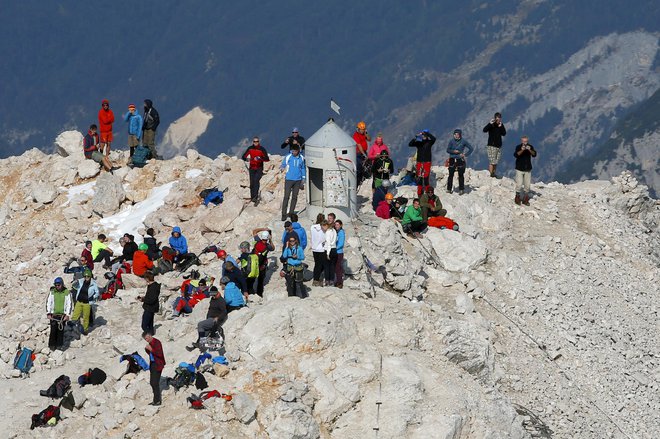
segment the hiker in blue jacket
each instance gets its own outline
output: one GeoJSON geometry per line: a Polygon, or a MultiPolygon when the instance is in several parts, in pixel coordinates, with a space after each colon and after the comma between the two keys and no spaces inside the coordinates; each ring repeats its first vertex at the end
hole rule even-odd
{"type": "Polygon", "coordinates": [[[235,282],[231,281],[228,277],[223,276],[220,281],[221,284],[225,285],[224,292],[224,299],[226,303],[227,313],[241,308],[247,305],[243,294],[235,282]]]}
{"type": "Polygon", "coordinates": [[[305,158],[300,152],[300,145],[293,144],[291,147],[291,152],[284,158],[280,167],[281,172],[286,172],[285,181],[285,188],[284,197],[282,205],[282,211],[281,220],[286,221],[287,217],[294,213],[297,202],[298,194],[299,190],[304,189],[304,183],[306,176],[305,158]],[[291,205],[289,210],[289,198],[291,198],[291,205]]]}
{"type": "Polygon", "coordinates": [[[463,195],[464,191],[464,175],[466,167],[466,163],[465,158],[473,153],[473,147],[466,140],[462,138],[462,129],[455,129],[453,133],[453,138],[448,142],[447,152],[449,155],[449,172],[447,184],[447,193],[452,193],[453,180],[455,171],[458,170],[459,184],[459,195],[463,195]]]}
{"type": "Polygon", "coordinates": [[[131,103],[128,107],[128,111],[123,117],[125,122],[128,122],[128,145],[130,149],[130,157],[132,157],[134,153],[136,147],[140,145],[141,138],[143,133],[142,128],[143,122],[142,118],[138,112],[136,112],[136,107],[131,103]]]}
{"type": "Polygon", "coordinates": [[[304,250],[299,244],[298,240],[295,236],[291,236],[288,240],[285,248],[280,259],[285,264],[283,270],[286,280],[287,292],[289,297],[296,296],[302,299],[306,297],[306,291],[303,283],[304,277],[304,266],[302,265],[304,260],[304,250]]]}
{"type": "Polygon", "coordinates": [[[169,239],[169,245],[175,252],[175,262],[179,262],[181,260],[187,255],[188,251],[188,247],[186,238],[181,234],[181,228],[177,226],[173,227],[171,235],[169,239]]]}

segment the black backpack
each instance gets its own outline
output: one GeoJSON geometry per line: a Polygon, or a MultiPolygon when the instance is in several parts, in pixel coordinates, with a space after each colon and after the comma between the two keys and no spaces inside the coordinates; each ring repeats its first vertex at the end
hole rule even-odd
{"type": "Polygon", "coordinates": [[[175,388],[176,391],[183,387],[186,387],[194,383],[196,378],[195,374],[186,368],[178,366],[176,370],[174,378],[170,378],[168,381],[168,385],[170,385],[175,388]]]}
{"type": "Polygon", "coordinates": [[[37,414],[33,414],[31,420],[31,430],[36,427],[40,427],[48,425],[48,421],[52,418],[55,418],[58,422],[60,419],[60,407],[58,406],[51,405],[37,414]]]}
{"type": "Polygon", "coordinates": [[[71,381],[69,377],[65,375],[60,375],[51,385],[46,391],[41,390],[39,395],[52,398],[63,398],[71,386],[71,381]]]}

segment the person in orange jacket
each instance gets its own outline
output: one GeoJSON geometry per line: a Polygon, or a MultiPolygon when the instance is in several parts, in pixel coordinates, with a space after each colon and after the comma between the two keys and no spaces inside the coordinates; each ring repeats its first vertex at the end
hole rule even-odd
{"type": "Polygon", "coordinates": [[[111,143],[113,139],[112,128],[114,121],[114,112],[110,109],[108,100],[104,99],[102,102],[102,107],[99,111],[98,115],[101,147],[101,151],[105,150],[105,156],[108,157],[110,152],[111,143]]]}
{"type": "Polygon", "coordinates": [[[148,251],[148,245],[142,242],[138,247],[138,251],[135,252],[133,256],[133,263],[132,270],[135,275],[142,277],[148,270],[152,270],[154,267],[153,261],[151,261],[146,252],[148,251]]]}

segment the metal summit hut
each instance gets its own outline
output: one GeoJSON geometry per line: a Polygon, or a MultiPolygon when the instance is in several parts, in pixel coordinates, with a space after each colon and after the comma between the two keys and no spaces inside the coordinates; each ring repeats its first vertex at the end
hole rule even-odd
{"type": "Polygon", "coordinates": [[[310,218],[314,221],[318,213],[326,213],[334,212],[341,221],[347,222],[356,217],[358,208],[357,203],[356,145],[352,137],[340,128],[332,118],[305,142],[305,157],[307,169],[306,195],[308,202],[307,210],[310,218]]]}

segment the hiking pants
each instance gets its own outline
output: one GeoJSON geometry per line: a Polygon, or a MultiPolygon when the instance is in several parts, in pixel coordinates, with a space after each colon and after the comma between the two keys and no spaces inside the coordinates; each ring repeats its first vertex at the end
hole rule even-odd
{"type": "Polygon", "coordinates": [[[143,132],[142,141],[143,145],[148,147],[150,151],[151,159],[155,159],[158,157],[156,148],[155,147],[155,141],[156,131],[154,130],[145,129],[143,132]]]}
{"type": "Polygon", "coordinates": [[[343,285],[344,275],[344,270],[343,266],[344,254],[342,253],[337,253],[337,258],[335,264],[335,285],[343,285]]]}
{"type": "Polygon", "coordinates": [[[402,226],[405,233],[413,233],[420,232],[424,231],[427,227],[427,223],[423,221],[412,221],[412,222],[402,226]]]}
{"type": "Polygon", "coordinates": [[[261,297],[263,297],[264,288],[266,273],[267,269],[265,267],[262,271],[262,269],[259,270],[259,274],[257,280],[257,289],[256,294],[261,297]]]}
{"type": "Polygon", "coordinates": [[[319,252],[313,252],[314,263],[313,274],[313,281],[317,281],[321,280],[321,275],[325,268],[325,260],[327,259],[325,251],[319,252]]]}
{"type": "Polygon", "coordinates": [[[282,205],[282,221],[286,220],[287,214],[294,213],[297,202],[298,193],[302,184],[302,180],[285,180],[285,190],[284,197],[282,205]],[[290,210],[288,207],[290,196],[291,198],[291,205],[290,210]]]}
{"type": "Polygon", "coordinates": [[[75,304],[71,320],[75,322],[79,320],[82,314],[83,321],[82,325],[85,332],[88,330],[90,323],[91,309],[91,305],[88,303],[83,303],[79,301],[75,304]]]}
{"type": "Polygon", "coordinates": [[[248,294],[254,294],[255,292],[254,285],[257,278],[246,278],[246,282],[248,291],[248,294]]]}
{"type": "Polygon", "coordinates": [[[531,181],[531,171],[522,171],[516,170],[515,178],[515,182],[516,192],[522,195],[524,190],[525,194],[529,193],[530,189],[531,181]]]}
{"type": "Polygon", "coordinates": [[[198,333],[200,336],[204,336],[208,337],[212,335],[214,332],[218,331],[221,326],[226,322],[227,318],[225,316],[224,319],[219,320],[216,324],[215,318],[209,318],[205,320],[200,321],[197,326],[198,333]]]}
{"type": "Polygon", "coordinates": [[[286,276],[285,277],[288,296],[291,297],[296,296],[302,299],[306,297],[304,284],[303,283],[304,278],[303,274],[303,270],[296,270],[289,266],[286,272],[286,276]]]}
{"type": "Polygon", "coordinates": [[[150,368],[150,384],[153,391],[153,403],[161,403],[161,395],[160,380],[162,371],[158,371],[154,368],[150,368]]]}
{"type": "Polygon", "coordinates": [[[458,171],[459,186],[458,189],[460,190],[464,190],[464,175],[466,167],[466,162],[462,159],[458,159],[450,158],[449,167],[449,174],[447,184],[447,190],[450,191],[452,190],[454,175],[455,171],[458,171]]]}
{"type": "Polygon", "coordinates": [[[108,267],[112,265],[111,260],[111,255],[109,251],[105,249],[101,249],[96,257],[93,262],[99,262],[104,261],[104,265],[108,267]]]}
{"type": "Polygon", "coordinates": [[[336,263],[337,259],[337,255],[336,248],[331,248],[330,255],[326,257],[324,270],[325,272],[325,281],[334,284],[335,270],[336,263]]]}
{"type": "Polygon", "coordinates": [[[187,300],[182,297],[178,297],[174,302],[173,307],[175,316],[176,315],[178,315],[182,313],[188,314],[192,312],[192,307],[190,307],[188,300],[187,300]]]}
{"type": "Polygon", "coordinates": [[[154,319],[155,315],[154,313],[150,311],[145,310],[143,311],[141,329],[142,327],[143,332],[150,331],[153,335],[154,331],[154,319]]]}
{"type": "Polygon", "coordinates": [[[250,193],[251,200],[255,200],[259,196],[260,186],[260,180],[263,175],[263,169],[249,169],[250,193]]]}
{"type": "Polygon", "coordinates": [[[416,172],[418,184],[418,189],[417,191],[419,197],[430,187],[430,178],[431,162],[416,162],[416,172]]]}
{"type": "Polygon", "coordinates": [[[65,322],[60,320],[65,316],[61,315],[53,315],[53,317],[50,321],[50,330],[49,341],[48,345],[51,350],[63,346],[64,342],[64,334],[65,322]]]}

